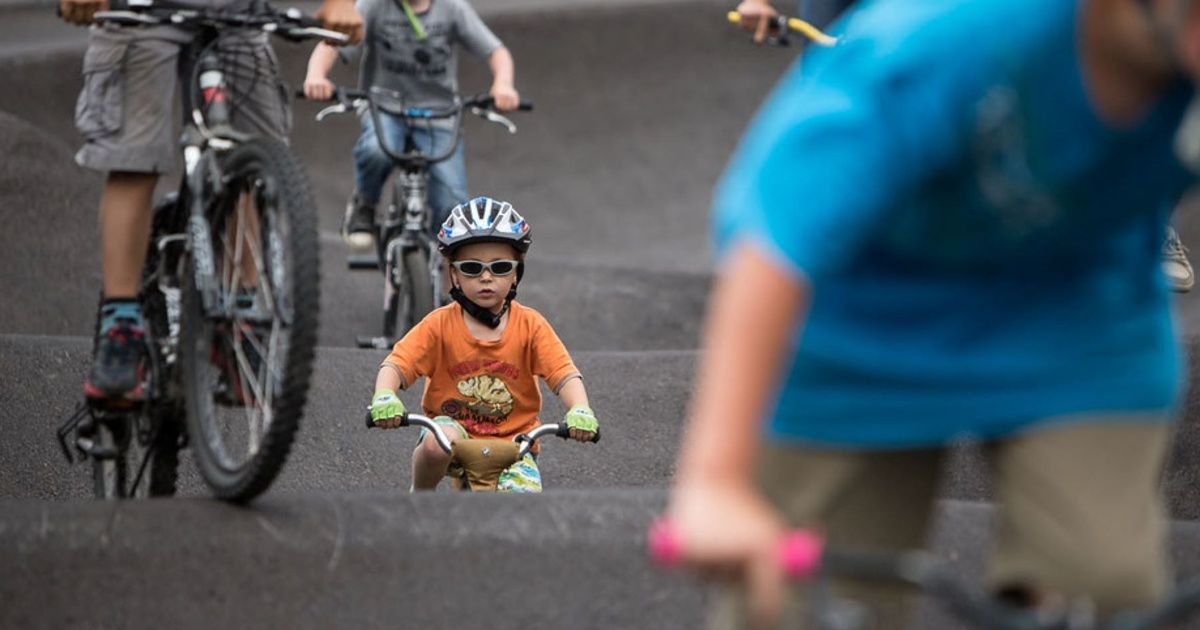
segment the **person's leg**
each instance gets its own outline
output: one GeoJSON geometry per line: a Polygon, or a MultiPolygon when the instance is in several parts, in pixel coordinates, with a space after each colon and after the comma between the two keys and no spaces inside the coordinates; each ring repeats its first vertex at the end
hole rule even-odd
{"type": "MultiPolygon", "coordinates": [[[[468,200],[467,183],[463,144],[460,138],[455,150],[446,160],[432,164],[430,168],[429,187],[429,201],[432,212],[430,230],[435,234],[455,206],[468,200]]],[[[437,128],[416,130],[414,137],[419,149],[430,154],[443,153],[454,139],[454,130],[437,127],[437,128]]]]}
{"type": "Polygon", "coordinates": [[[97,400],[127,399],[136,401],[142,397],[142,359],[145,353],[142,318],[136,299],[152,221],[152,197],[158,174],[169,170],[175,162],[175,97],[178,33],[172,29],[122,30],[93,29],[84,61],[84,84],[76,110],[76,126],[86,142],[75,157],[79,165],[108,173],[99,204],[99,231],[104,300],[101,304],[93,364],[84,383],[85,396],[97,400]]]}
{"type": "Polygon", "coordinates": [[[369,250],[373,246],[377,207],[382,195],[382,190],[394,166],[393,160],[385,152],[379,141],[381,134],[389,149],[396,153],[403,152],[404,128],[402,122],[384,113],[379,114],[382,128],[377,134],[374,118],[366,112],[361,119],[361,132],[353,150],[355,189],[348,202],[342,228],[343,238],[351,248],[357,251],[369,250]]]}
{"type": "MultiPolygon", "coordinates": [[[[858,452],[768,447],[761,458],[760,483],[769,501],[781,510],[790,526],[819,528],[830,545],[879,550],[905,550],[925,547],[943,454],[941,450],[858,452]]],[[[911,609],[911,589],[897,584],[841,579],[834,584],[834,595],[862,606],[868,616],[864,630],[906,627],[911,609]]],[[[748,628],[744,596],[738,587],[725,588],[713,607],[709,627],[716,630],[748,628]]],[[[803,627],[807,612],[798,587],[792,590],[781,628],[803,627]]]]}
{"type": "MultiPolygon", "coordinates": [[[[435,490],[441,479],[445,477],[451,463],[451,456],[441,448],[433,434],[426,429],[422,429],[412,459],[412,475],[413,479],[412,490],[435,490]]],[[[457,422],[446,416],[439,416],[434,419],[450,440],[469,439],[469,435],[457,422]]]]}
{"type": "Polygon", "coordinates": [[[1166,552],[1166,519],[1160,484],[1172,428],[1163,418],[1134,416],[1122,418],[1102,418],[1100,422],[1066,424],[1008,439],[988,448],[994,464],[998,506],[995,555],[988,574],[993,590],[1030,605],[1053,605],[1062,598],[1073,601],[1083,596],[1094,602],[1102,616],[1122,609],[1154,606],[1164,595],[1168,586],[1169,564],[1166,552]]]}

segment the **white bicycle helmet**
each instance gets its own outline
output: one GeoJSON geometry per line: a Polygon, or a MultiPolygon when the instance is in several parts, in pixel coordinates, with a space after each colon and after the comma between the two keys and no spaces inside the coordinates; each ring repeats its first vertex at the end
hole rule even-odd
{"type": "Polygon", "coordinates": [[[527,252],[531,243],[531,233],[530,226],[510,203],[487,197],[477,197],[454,207],[438,232],[439,251],[445,255],[462,245],[481,242],[500,242],[510,244],[521,253],[527,252]]]}

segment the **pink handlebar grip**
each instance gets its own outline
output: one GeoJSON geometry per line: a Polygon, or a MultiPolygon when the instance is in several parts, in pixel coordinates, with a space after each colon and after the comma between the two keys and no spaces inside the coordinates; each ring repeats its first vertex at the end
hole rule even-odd
{"type": "Polygon", "coordinates": [[[824,541],[817,533],[807,530],[794,530],[785,537],[780,548],[780,559],[784,567],[785,573],[790,577],[802,579],[811,577],[819,569],[823,555],[824,541]]]}
{"type": "MultiPolygon", "coordinates": [[[[785,572],[790,577],[796,579],[804,579],[812,576],[820,566],[824,545],[823,540],[817,533],[807,530],[794,530],[785,537],[779,549],[779,557],[785,572]]],[[[649,528],[647,539],[647,550],[653,561],[665,567],[675,567],[682,561],[682,548],[679,540],[667,519],[660,518],[654,521],[649,528]]]]}
{"type": "Polygon", "coordinates": [[[678,538],[674,534],[668,521],[662,517],[654,521],[649,528],[647,540],[647,549],[652,559],[659,564],[666,567],[676,566],[680,562],[681,550],[678,538]]]}

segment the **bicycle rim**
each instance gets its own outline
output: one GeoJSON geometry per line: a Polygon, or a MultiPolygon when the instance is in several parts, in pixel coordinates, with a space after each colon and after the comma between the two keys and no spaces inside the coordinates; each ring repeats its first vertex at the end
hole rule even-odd
{"type": "Polygon", "coordinates": [[[183,314],[180,355],[190,443],[203,479],[219,498],[235,502],[248,501],[267,489],[281,471],[289,452],[306,403],[316,343],[319,275],[315,206],[304,171],[288,147],[277,142],[259,139],[236,146],[222,160],[226,187],[210,221],[222,316],[205,317],[192,272],[184,273],[183,314]]]}

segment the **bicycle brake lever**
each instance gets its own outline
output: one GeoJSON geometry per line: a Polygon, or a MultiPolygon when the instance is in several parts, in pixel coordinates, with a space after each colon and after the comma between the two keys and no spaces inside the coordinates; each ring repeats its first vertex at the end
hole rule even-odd
{"type": "Polygon", "coordinates": [[[506,117],[492,110],[481,108],[477,106],[471,106],[471,112],[476,115],[480,116],[492,122],[505,126],[510,134],[514,134],[518,131],[516,125],[506,117]]]}
{"type": "Polygon", "coordinates": [[[317,113],[315,117],[318,122],[323,121],[323,119],[332,114],[336,114],[345,113],[348,109],[346,104],[342,103],[338,103],[322,109],[317,113]]]}

